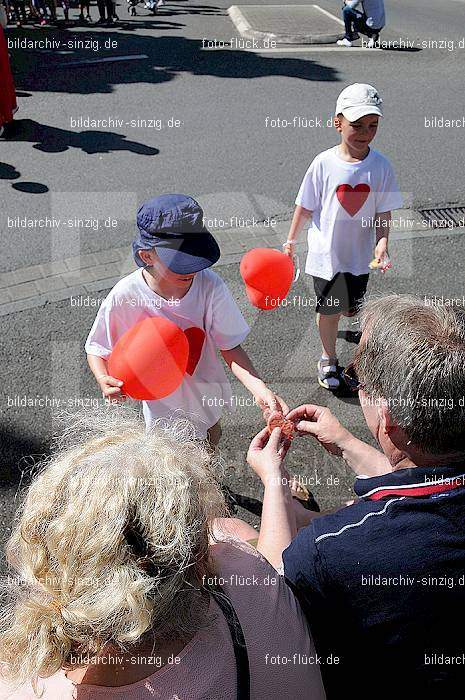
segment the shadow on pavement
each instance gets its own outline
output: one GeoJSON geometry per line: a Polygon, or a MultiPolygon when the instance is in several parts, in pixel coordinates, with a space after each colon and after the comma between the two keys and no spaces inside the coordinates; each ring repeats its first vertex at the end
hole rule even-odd
{"type": "Polygon", "coordinates": [[[392,52],[419,52],[423,50],[422,48],[416,47],[389,47],[381,46],[381,50],[383,51],[392,52]]]}
{"type": "Polygon", "coordinates": [[[34,464],[47,453],[49,449],[49,445],[34,439],[29,435],[25,435],[16,430],[3,426],[0,429],[0,443],[2,446],[2,452],[0,474],[0,490],[15,487],[23,486],[29,483],[31,474],[34,470],[34,464]]]}
{"type": "Polygon", "coordinates": [[[12,188],[18,191],[30,194],[43,194],[49,192],[49,188],[42,183],[27,181],[29,182],[20,182],[12,184],[12,188]]]}
{"type": "Polygon", "coordinates": [[[0,163],[0,179],[10,180],[14,180],[20,178],[21,174],[14,166],[1,162],[0,163]]]}
{"type": "MultiPolygon", "coordinates": [[[[110,93],[115,85],[141,83],[155,84],[173,80],[182,73],[231,79],[248,79],[272,76],[286,76],[308,81],[336,81],[340,80],[338,71],[309,59],[266,56],[238,50],[202,50],[202,41],[178,36],[144,36],[113,31],[84,30],[71,36],[73,40],[89,41],[88,46],[98,46],[99,50],[72,49],[63,56],[53,52],[33,51],[12,47],[13,67],[17,89],[36,92],[57,92],[85,94],[110,93]],[[107,62],[67,66],[72,62],[108,58],[112,56],[147,55],[147,59],[113,62],[107,62]],[[117,41],[117,49],[105,50],[100,48],[107,39],[117,41]]],[[[38,34],[32,30],[9,31],[9,39],[37,39],[38,34]]],[[[50,40],[70,41],[71,35],[66,32],[54,31],[46,34],[50,40]]]]}
{"type": "Polygon", "coordinates": [[[141,155],[152,156],[160,153],[157,148],[150,147],[138,142],[127,140],[125,136],[113,132],[88,130],[82,131],[70,131],[42,124],[30,119],[17,119],[12,122],[8,136],[8,141],[19,142],[29,142],[34,143],[34,148],[40,151],[48,153],[61,153],[72,147],[80,149],[87,154],[106,153],[124,150],[141,155]]]}

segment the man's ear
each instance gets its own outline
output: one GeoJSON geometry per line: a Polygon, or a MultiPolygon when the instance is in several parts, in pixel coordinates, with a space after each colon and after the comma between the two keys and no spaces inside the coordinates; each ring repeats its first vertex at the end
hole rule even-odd
{"type": "Polygon", "coordinates": [[[395,425],[390,414],[387,401],[383,399],[378,407],[378,414],[380,421],[380,428],[388,437],[390,434],[396,426],[395,425]]]}
{"type": "Polygon", "coordinates": [[[342,121],[340,116],[338,115],[334,117],[333,122],[334,126],[338,132],[340,132],[342,128],[342,121]]]}

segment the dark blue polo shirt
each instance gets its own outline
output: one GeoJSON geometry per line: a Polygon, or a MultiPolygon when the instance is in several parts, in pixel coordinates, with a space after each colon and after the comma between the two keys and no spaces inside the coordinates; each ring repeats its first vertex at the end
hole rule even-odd
{"type": "Polygon", "coordinates": [[[404,469],[386,475],[370,478],[358,477],[354,485],[359,501],[332,514],[317,518],[300,532],[283,554],[285,576],[298,597],[306,613],[321,660],[321,668],[328,698],[339,700],[353,694],[358,698],[392,697],[447,698],[465,697],[465,464],[450,467],[404,469]]]}

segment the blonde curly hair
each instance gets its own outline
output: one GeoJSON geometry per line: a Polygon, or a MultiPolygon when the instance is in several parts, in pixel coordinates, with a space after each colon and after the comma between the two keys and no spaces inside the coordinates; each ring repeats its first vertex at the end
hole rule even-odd
{"type": "Polygon", "coordinates": [[[38,679],[79,665],[70,663],[70,656],[93,657],[110,641],[121,646],[133,644],[151,629],[157,641],[189,638],[204,623],[202,577],[209,574],[208,548],[213,518],[225,515],[225,502],[214,471],[216,465],[208,448],[194,439],[193,429],[187,421],[159,421],[147,432],[132,410],[114,409],[75,415],[47,461],[41,463],[20,507],[6,550],[8,562],[18,574],[2,587],[10,599],[0,622],[0,662],[4,679],[16,685],[30,681],[36,690],[38,679]]]}

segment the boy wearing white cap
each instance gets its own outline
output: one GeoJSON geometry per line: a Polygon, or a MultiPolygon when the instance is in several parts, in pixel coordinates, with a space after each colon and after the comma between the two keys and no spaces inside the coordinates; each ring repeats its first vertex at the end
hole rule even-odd
{"type": "Polygon", "coordinates": [[[402,207],[402,200],[392,167],[387,159],[369,145],[376,135],[382,101],[376,89],[368,84],[354,84],[345,88],[337,98],[335,126],[341,137],[340,144],[321,153],[312,162],[305,175],[296,199],[296,207],[284,251],[293,256],[296,239],[305,222],[312,218],[308,234],[308,252],[305,271],[313,277],[316,300],[317,321],[322,345],[322,353],[318,365],[318,382],[324,388],[334,391],[340,390],[343,380],[336,353],[337,331],[341,315],[355,316],[366,292],[374,245],[375,265],[384,270],[388,265],[388,237],[392,210],[402,207]]]}

